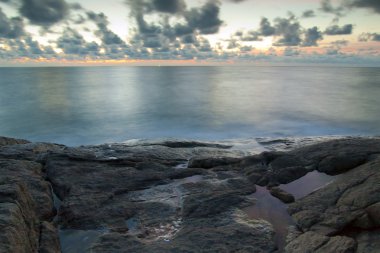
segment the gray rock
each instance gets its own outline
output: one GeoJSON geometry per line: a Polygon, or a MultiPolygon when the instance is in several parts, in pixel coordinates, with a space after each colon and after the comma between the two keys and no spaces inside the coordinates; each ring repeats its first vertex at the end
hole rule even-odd
{"type": "Polygon", "coordinates": [[[295,201],[295,200],[294,196],[278,187],[271,187],[270,189],[269,187],[270,194],[275,197],[279,199],[283,202],[286,203],[291,203],[295,201]]]}
{"type": "Polygon", "coordinates": [[[358,244],[356,252],[359,253],[375,253],[379,252],[380,246],[380,229],[376,229],[376,230],[367,231],[363,231],[355,235],[354,237],[358,244]]]}
{"type": "Polygon", "coordinates": [[[159,238],[154,240],[150,239],[148,235],[137,238],[127,234],[113,233],[104,234],[91,250],[93,252],[111,253],[125,252],[125,248],[132,252],[153,252],[157,253],[178,252],[186,252],[190,253],[203,252],[212,252],[216,253],[223,252],[242,252],[247,253],[251,252],[268,253],[276,251],[276,246],[273,241],[274,232],[270,224],[262,220],[249,220],[240,212],[235,213],[227,212],[206,218],[198,219],[191,219],[184,223],[180,231],[173,237],[169,239],[159,238]]]}
{"type": "Polygon", "coordinates": [[[0,252],[21,253],[38,252],[42,227],[40,225],[42,221],[50,219],[54,216],[54,210],[49,183],[44,180],[42,173],[42,166],[34,162],[0,159],[0,248],[0,252]]]}
{"type": "Polygon", "coordinates": [[[61,252],[60,241],[58,235],[58,229],[51,223],[45,221],[41,223],[40,233],[40,237],[39,244],[40,242],[39,249],[39,253],[59,253],[61,252]]]}
{"type": "Polygon", "coordinates": [[[231,157],[218,157],[214,158],[210,157],[195,157],[190,160],[189,163],[188,167],[191,168],[201,168],[208,169],[219,166],[226,165],[230,165],[235,163],[239,163],[242,159],[231,157]]]}
{"type": "Polygon", "coordinates": [[[284,252],[291,253],[304,253],[308,252],[319,253],[352,253],[356,252],[356,243],[354,239],[348,237],[342,236],[338,236],[332,237],[324,236],[314,232],[309,231],[301,235],[287,245],[284,252]]]}
{"type": "Polygon", "coordinates": [[[5,146],[13,145],[18,144],[24,144],[29,143],[29,141],[20,139],[16,139],[4,137],[0,136],[0,147],[5,146]]]}

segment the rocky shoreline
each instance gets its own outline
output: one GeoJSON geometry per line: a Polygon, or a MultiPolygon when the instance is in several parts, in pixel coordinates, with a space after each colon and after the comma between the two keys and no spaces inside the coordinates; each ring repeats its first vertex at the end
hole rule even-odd
{"type": "Polygon", "coordinates": [[[234,149],[231,145],[190,141],[172,141],[107,144],[95,146],[71,147],[47,143],[34,143],[0,136],[0,252],[27,253],[124,252],[219,252],[281,252],[298,253],[313,252],[330,253],[380,252],[380,138],[347,137],[315,142],[299,146],[289,140],[263,141],[263,145],[275,144],[277,148],[266,147],[266,151],[256,154],[234,149]],[[291,224],[282,245],[275,239],[279,234],[275,225],[261,217],[253,217],[245,210],[258,206],[257,192],[259,188],[265,190],[285,203],[291,224]],[[322,173],[337,177],[326,185],[299,198],[287,191],[285,186],[312,173],[322,173]]]}

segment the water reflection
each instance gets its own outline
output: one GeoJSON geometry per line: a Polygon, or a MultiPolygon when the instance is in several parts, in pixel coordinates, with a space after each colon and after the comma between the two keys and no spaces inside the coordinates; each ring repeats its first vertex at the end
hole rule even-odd
{"type": "Polygon", "coordinates": [[[289,226],[295,225],[295,223],[287,212],[287,206],[279,200],[270,195],[269,191],[264,187],[257,186],[257,191],[251,196],[257,199],[257,201],[255,205],[248,207],[244,209],[249,218],[254,219],[263,219],[271,223],[273,227],[276,234],[275,237],[276,244],[278,245],[279,249],[284,249],[289,226]]]}
{"type": "Polygon", "coordinates": [[[279,187],[289,193],[290,193],[297,199],[301,198],[322,187],[334,181],[340,175],[336,176],[330,176],[326,174],[318,172],[319,171],[314,171],[307,174],[301,178],[290,183],[285,185],[280,185],[279,187]]]}
{"type": "Polygon", "coordinates": [[[380,95],[379,68],[342,68],[270,67],[91,67],[89,68],[34,68],[0,69],[0,117],[0,135],[13,136],[38,141],[52,141],[71,145],[100,143],[110,141],[121,141],[134,138],[157,138],[172,137],[205,139],[210,140],[267,136],[294,136],[338,134],[343,135],[361,134],[372,135],[380,134],[380,104],[377,99],[380,95]]]}
{"type": "MultiPolygon", "coordinates": [[[[271,223],[276,233],[275,239],[281,251],[285,247],[289,226],[296,225],[287,211],[287,205],[271,195],[265,187],[256,186],[258,190],[251,196],[257,199],[255,205],[249,207],[244,210],[251,219],[263,219],[271,223]]],[[[292,194],[297,199],[301,198],[321,188],[335,180],[338,176],[331,176],[315,171],[314,171],[309,173],[297,180],[285,185],[280,185],[280,188],[292,194]]]]}

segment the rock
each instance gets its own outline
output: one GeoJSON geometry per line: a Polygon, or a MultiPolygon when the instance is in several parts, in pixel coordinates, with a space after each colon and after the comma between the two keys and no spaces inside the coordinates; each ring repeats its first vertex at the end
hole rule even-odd
{"type": "Polygon", "coordinates": [[[3,137],[0,136],[0,147],[5,146],[13,145],[18,144],[23,144],[30,143],[29,141],[20,139],[15,139],[11,138],[3,137]]]}
{"type": "Polygon", "coordinates": [[[39,252],[40,253],[59,253],[61,252],[60,241],[58,235],[58,231],[56,227],[52,224],[48,222],[44,221],[41,225],[39,252]]]}
{"type": "Polygon", "coordinates": [[[219,157],[214,158],[210,157],[197,157],[190,159],[188,167],[191,168],[200,168],[209,169],[214,167],[226,165],[230,165],[241,161],[242,160],[238,158],[228,157],[219,157]]]}
{"type": "Polygon", "coordinates": [[[350,170],[372,159],[376,154],[380,154],[380,143],[379,139],[357,138],[347,138],[345,139],[340,139],[323,142],[295,149],[288,152],[265,152],[261,154],[242,158],[240,164],[232,164],[232,167],[239,167],[243,168],[247,176],[252,182],[261,186],[275,186],[281,184],[287,184],[303,176],[309,172],[315,170],[332,175],[336,175],[350,170]]]}
{"type": "Polygon", "coordinates": [[[0,232],[0,252],[8,253],[20,253],[37,252],[38,248],[39,230],[39,226],[38,219],[34,211],[34,204],[32,198],[28,193],[25,185],[19,184],[10,184],[6,185],[1,185],[0,190],[0,232]]]}
{"type": "Polygon", "coordinates": [[[369,215],[373,215],[372,208],[376,209],[376,207],[380,201],[380,195],[376,193],[380,191],[380,157],[342,175],[333,183],[297,201],[289,206],[289,211],[304,231],[314,230],[326,235],[331,234],[336,234],[350,226],[360,219],[368,212],[369,215]],[[313,220],[313,222],[304,222],[309,220],[313,220]]]}
{"type": "Polygon", "coordinates": [[[162,141],[154,143],[150,142],[145,143],[142,145],[148,146],[152,146],[156,145],[161,146],[165,146],[171,148],[194,148],[203,147],[210,148],[225,149],[229,149],[233,146],[215,143],[210,143],[195,141],[191,141],[171,140],[165,140],[167,141],[162,141]]]}
{"type": "Polygon", "coordinates": [[[40,223],[45,220],[50,219],[54,216],[54,210],[49,183],[44,180],[42,173],[42,166],[34,162],[0,159],[0,248],[0,252],[21,253],[38,252],[40,239],[41,229],[40,223]]]}
{"type": "Polygon", "coordinates": [[[351,238],[343,236],[338,236],[332,237],[324,236],[314,232],[309,231],[301,235],[287,245],[284,252],[291,253],[303,253],[307,252],[320,253],[352,253],[356,252],[356,242],[351,238]]]}
{"type": "Polygon", "coordinates": [[[356,252],[359,253],[375,253],[379,252],[380,246],[380,229],[376,229],[376,230],[367,231],[363,231],[355,235],[354,237],[358,244],[356,252]]]}
{"type": "Polygon", "coordinates": [[[65,146],[61,145],[46,143],[25,143],[22,142],[12,145],[3,146],[2,148],[0,145],[0,158],[8,159],[25,160],[33,161],[44,164],[48,153],[55,151],[59,152],[65,149],[65,146]]]}
{"type": "MultiPolygon", "coordinates": [[[[378,218],[380,199],[378,192],[380,192],[380,157],[377,158],[373,157],[370,161],[340,176],[334,182],[315,192],[297,201],[289,206],[289,212],[295,220],[302,231],[308,231],[299,237],[304,238],[305,243],[311,239],[310,235],[322,238],[330,238],[328,243],[324,243],[316,252],[377,252],[375,248],[369,245],[369,238],[373,238],[374,232],[368,232],[379,228],[378,218]],[[346,238],[342,243],[340,235],[348,235],[351,237],[343,236],[346,238]]],[[[309,247],[305,244],[297,247],[300,251],[288,251],[291,252],[304,252],[309,247]]],[[[288,246],[291,248],[301,239],[294,239],[288,246]]]]}
{"type": "Polygon", "coordinates": [[[27,161],[20,161],[9,159],[0,159],[0,186],[8,186],[12,188],[18,186],[22,185],[26,192],[31,196],[31,200],[34,206],[33,209],[38,216],[39,219],[44,220],[48,220],[52,218],[55,214],[50,183],[44,180],[44,176],[42,172],[42,166],[38,163],[27,161]]]}
{"type": "Polygon", "coordinates": [[[240,213],[227,212],[206,218],[188,220],[174,237],[169,239],[161,238],[149,241],[143,237],[139,238],[134,237],[127,234],[111,233],[103,235],[97,243],[91,248],[91,252],[113,253],[124,252],[126,248],[130,252],[153,252],[157,253],[180,252],[187,252],[191,253],[202,252],[212,252],[216,253],[223,252],[241,252],[248,253],[252,252],[265,253],[276,252],[276,246],[273,242],[274,231],[269,223],[262,220],[250,220],[240,213]]]}
{"type": "Polygon", "coordinates": [[[291,203],[295,201],[295,200],[294,196],[289,193],[288,193],[280,188],[276,187],[271,187],[270,189],[269,187],[270,194],[285,203],[291,203]]]}

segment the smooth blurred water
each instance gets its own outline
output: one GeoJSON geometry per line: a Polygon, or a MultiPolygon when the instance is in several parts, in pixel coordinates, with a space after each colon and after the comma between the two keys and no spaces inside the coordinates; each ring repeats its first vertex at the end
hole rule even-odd
{"type": "Polygon", "coordinates": [[[29,139],[33,141],[46,141],[74,145],[122,141],[135,138],[164,138],[168,137],[216,140],[268,136],[273,137],[327,135],[380,135],[380,68],[287,67],[279,67],[226,66],[222,67],[102,67],[0,68],[0,135],[29,139]]]}

